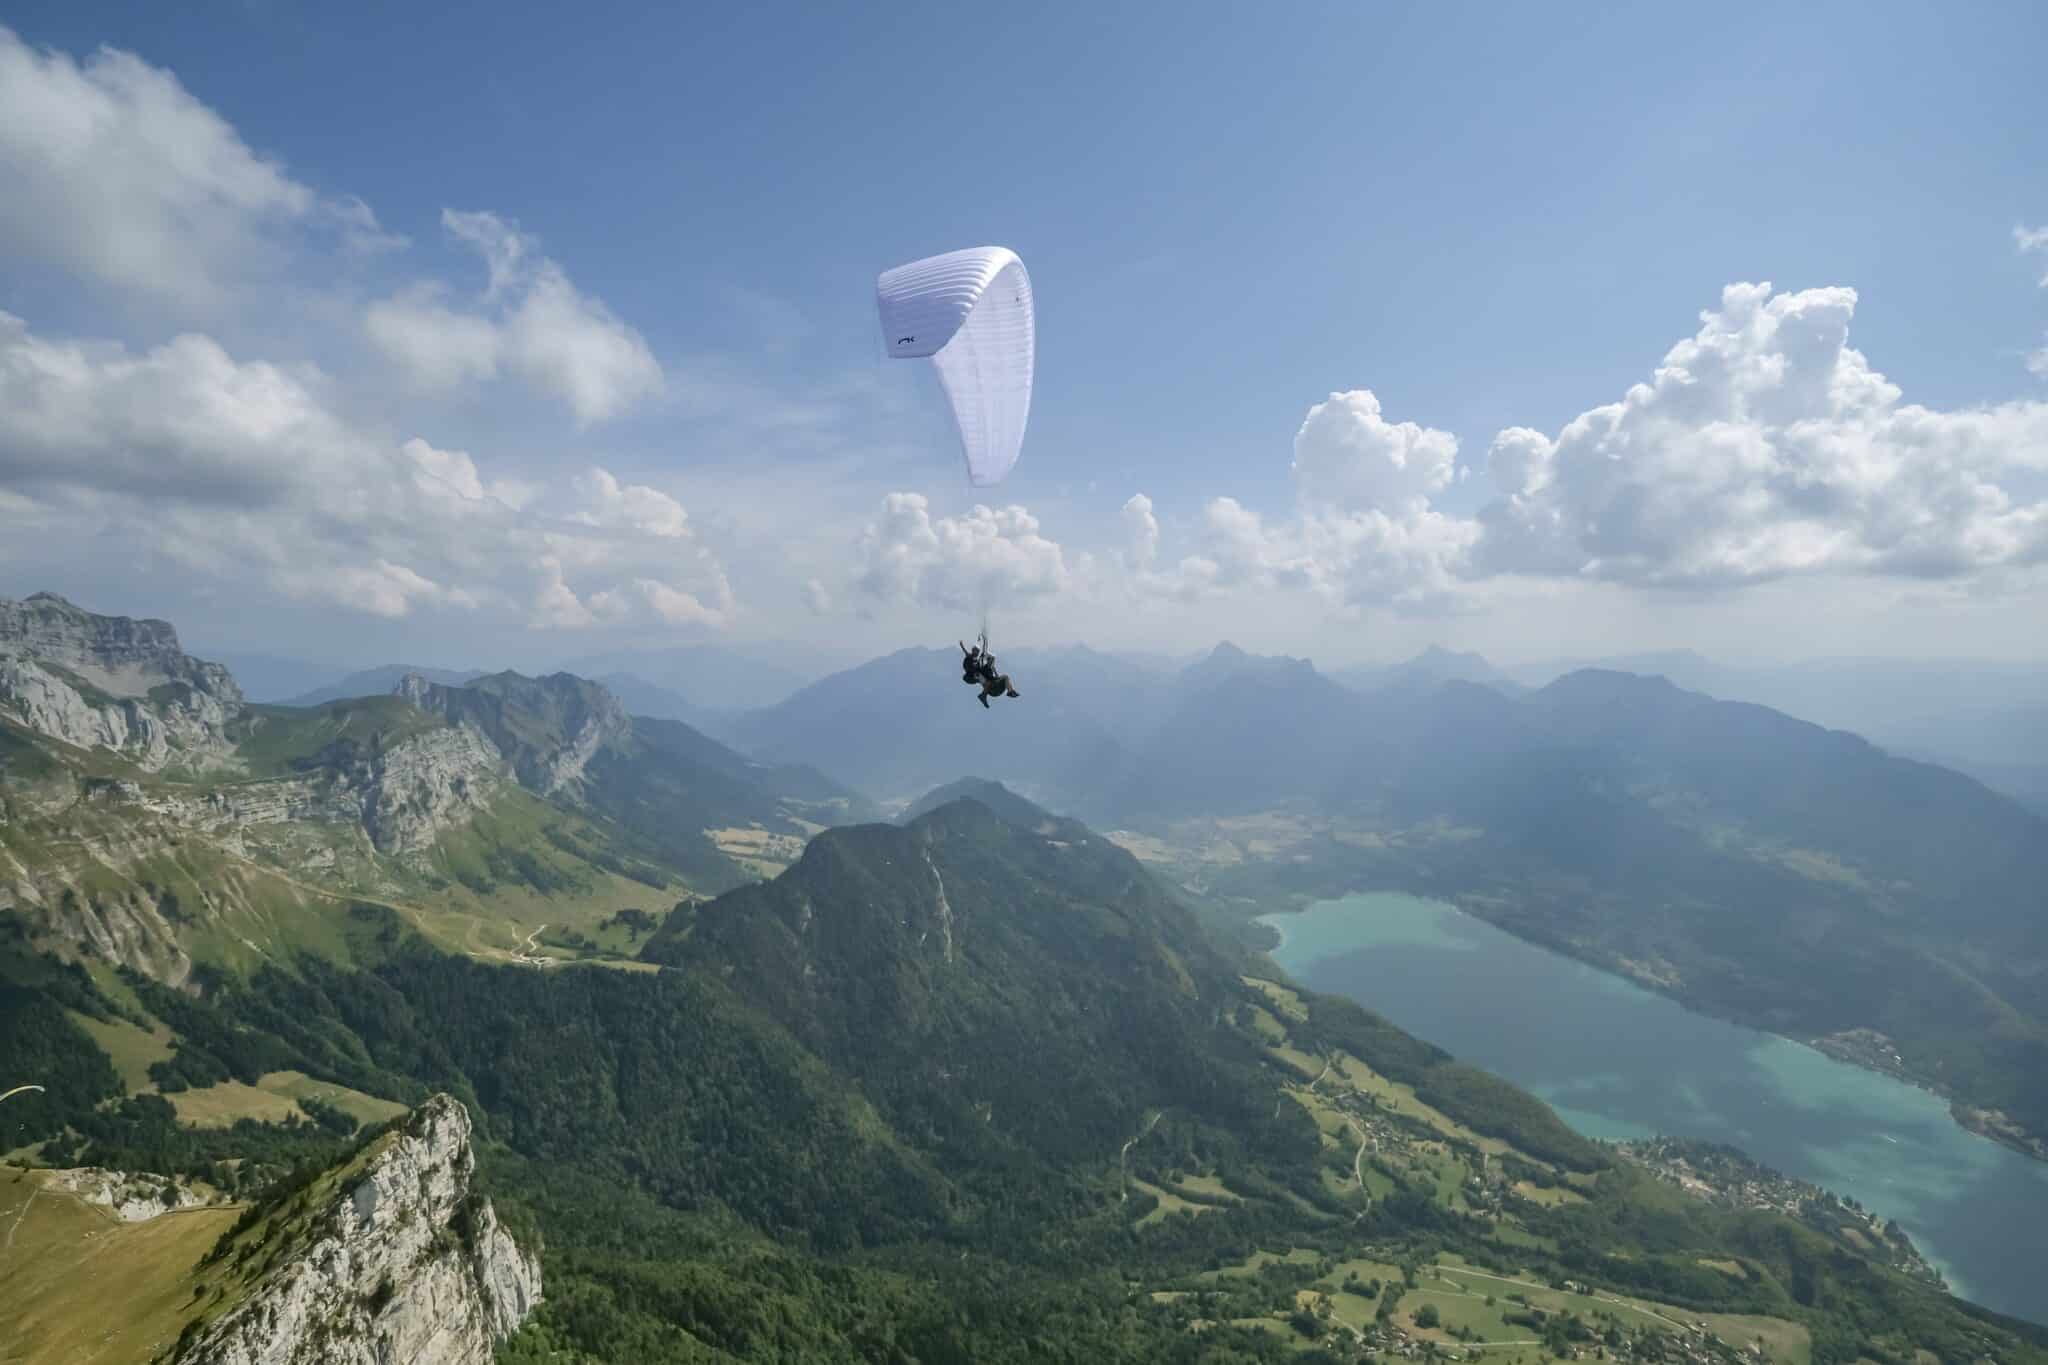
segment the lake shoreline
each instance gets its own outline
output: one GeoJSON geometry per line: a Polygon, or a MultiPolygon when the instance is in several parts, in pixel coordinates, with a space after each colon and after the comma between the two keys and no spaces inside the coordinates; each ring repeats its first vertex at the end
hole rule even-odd
{"type": "MultiPolygon", "coordinates": [[[[1650,991],[1698,1015],[1783,1039],[1835,1060],[1913,1087],[1945,1102],[1955,1126],[2036,1162],[2048,1165],[2048,1135],[2036,1134],[2011,1121],[2000,1111],[1979,1108],[1960,1098],[1939,1081],[1900,1067],[1883,1065],[1867,1056],[1867,1048],[1846,1043],[1828,1045],[1842,1034],[1811,1038],[1786,1033],[1760,1020],[1719,1009],[1672,988],[1666,979],[1635,964],[1603,959],[1568,944],[1522,933],[1511,923],[1494,918],[1441,893],[1425,895],[1402,888],[1383,888],[1349,893],[1355,895],[1398,894],[1436,902],[1508,934],[1522,942],[1650,991]]],[[[1315,897],[1289,897],[1287,903],[1265,912],[1251,922],[1271,928],[1281,941],[1263,951],[1268,957],[1284,949],[1288,937],[1275,918],[1301,914],[1322,902],[1315,897]]]]}
{"type": "Polygon", "coordinates": [[[2037,1325],[2048,1325],[2038,1248],[2024,1230],[2048,1225],[2048,1164],[1967,1124],[1937,1089],[1793,1036],[1710,1011],[1611,966],[1513,932],[1443,897],[1396,891],[1358,893],[1275,908],[1257,920],[1272,964],[1308,990],[1350,998],[1464,1061],[1530,1091],[1582,1135],[1609,1143],[1671,1137],[1720,1144],[1789,1179],[1841,1194],[1894,1218],[1958,1298],[2037,1325]]]}

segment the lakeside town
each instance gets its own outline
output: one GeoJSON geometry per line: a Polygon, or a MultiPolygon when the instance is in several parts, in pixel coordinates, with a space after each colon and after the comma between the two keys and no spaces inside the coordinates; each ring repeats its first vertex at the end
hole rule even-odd
{"type": "Polygon", "coordinates": [[[1926,1260],[1898,1223],[1863,1208],[1858,1202],[1765,1167],[1737,1149],[1705,1141],[1664,1137],[1610,1144],[1614,1151],[1698,1198],[1732,1209],[1758,1209],[1780,1212],[1896,1270],[1947,1291],[1946,1279],[1926,1260]]]}

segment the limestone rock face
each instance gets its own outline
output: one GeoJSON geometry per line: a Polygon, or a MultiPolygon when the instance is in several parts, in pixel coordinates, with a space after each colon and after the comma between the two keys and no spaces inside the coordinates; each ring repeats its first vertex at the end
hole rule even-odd
{"type": "Polygon", "coordinates": [[[40,593],[22,601],[0,599],[0,711],[36,732],[82,749],[112,749],[145,770],[157,771],[174,764],[198,770],[227,763],[234,753],[225,728],[244,708],[244,697],[225,667],[186,656],[168,622],[96,615],[52,594],[40,593]]]}
{"type": "Polygon", "coordinates": [[[406,674],[393,693],[454,725],[471,728],[487,737],[527,788],[547,796],[579,788],[590,761],[608,744],[626,737],[632,723],[621,701],[601,685],[562,672],[537,679],[505,672],[476,679],[458,688],[434,683],[419,674],[406,674]]]}
{"type": "Polygon", "coordinates": [[[341,777],[358,807],[358,819],[379,852],[402,855],[420,852],[432,846],[443,831],[461,826],[488,803],[489,795],[498,784],[504,764],[487,739],[468,728],[452,727],[417,735],[347,769],[341,777]]]}
{"type": "Polygon", "coordinates": [[[467,1110],[449,1095],[437,1095],[415,1110],[397,1133],[379,1141],[313,1214],[308,1240],[267,1273],[243,1301],[185,1342],[172,1359],[178,1365],[491,1365],[495,1343],[510,1335],[542,1300],[538,1258],[517,1246],[497,1221],[489,1204],[468,1193],[474,1163],[467,1110]]]}
{"type": "Polygon", "coordinates": [[[280,915],[313,914],[337,895],[390,902],[443,873],[434,858],[449,837],[525,791],[570,807],[603,795],[614,768],[636,753],[632,719],[605,687],[563,672],[536,679],[505,671],[450,688],[407,673],[390,699],[354,698],[315,708],[249,705],[225,668],[185,655],[169,623],[91,613],[49,593],[0,601],[0,829],[0,913],[18,914],[32,940],[65,956],[119,963],[174,987],[192,984],[194,935],[261,957],[272,953],[280,915]]]}

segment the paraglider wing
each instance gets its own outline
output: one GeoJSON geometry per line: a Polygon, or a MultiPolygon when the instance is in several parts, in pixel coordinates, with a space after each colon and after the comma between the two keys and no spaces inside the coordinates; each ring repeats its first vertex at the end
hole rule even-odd
{"type": "Polygon", "coordinates": [[[1020,257],[1005,247],[981,247],[930,257],[886,271],[877,280],[878,311],[892,358],[932,360],[951,405],[964,449],[970,482],[977,487],[998,484],[1008,475],[1020,452],[1031,398],[1035,353],[1035,316],[1030,281],[1020,257]]]}

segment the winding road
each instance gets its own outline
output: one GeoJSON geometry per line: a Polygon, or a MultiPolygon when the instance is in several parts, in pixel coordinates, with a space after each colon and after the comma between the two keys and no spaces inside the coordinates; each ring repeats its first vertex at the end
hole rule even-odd
{"type": "Polygon", "coordinates": [[[1347,1122],[1359,1139],[1359,1147],[1354,1159],[1354,1178],[1359,1187],[1363,1192],[1362,1161],[1370,1135],[1348,1114],[1344,1116],[1347,1122]]]}
{"type": "Polygon", "coordinates": [[[544,922],[527,936],[523,951],[515,955],[515,960],[525,965],[543,967],[549,965],[549,959],[537,956],[538,948],[537,940],[539,935],[548,925],[544,922]]]}

